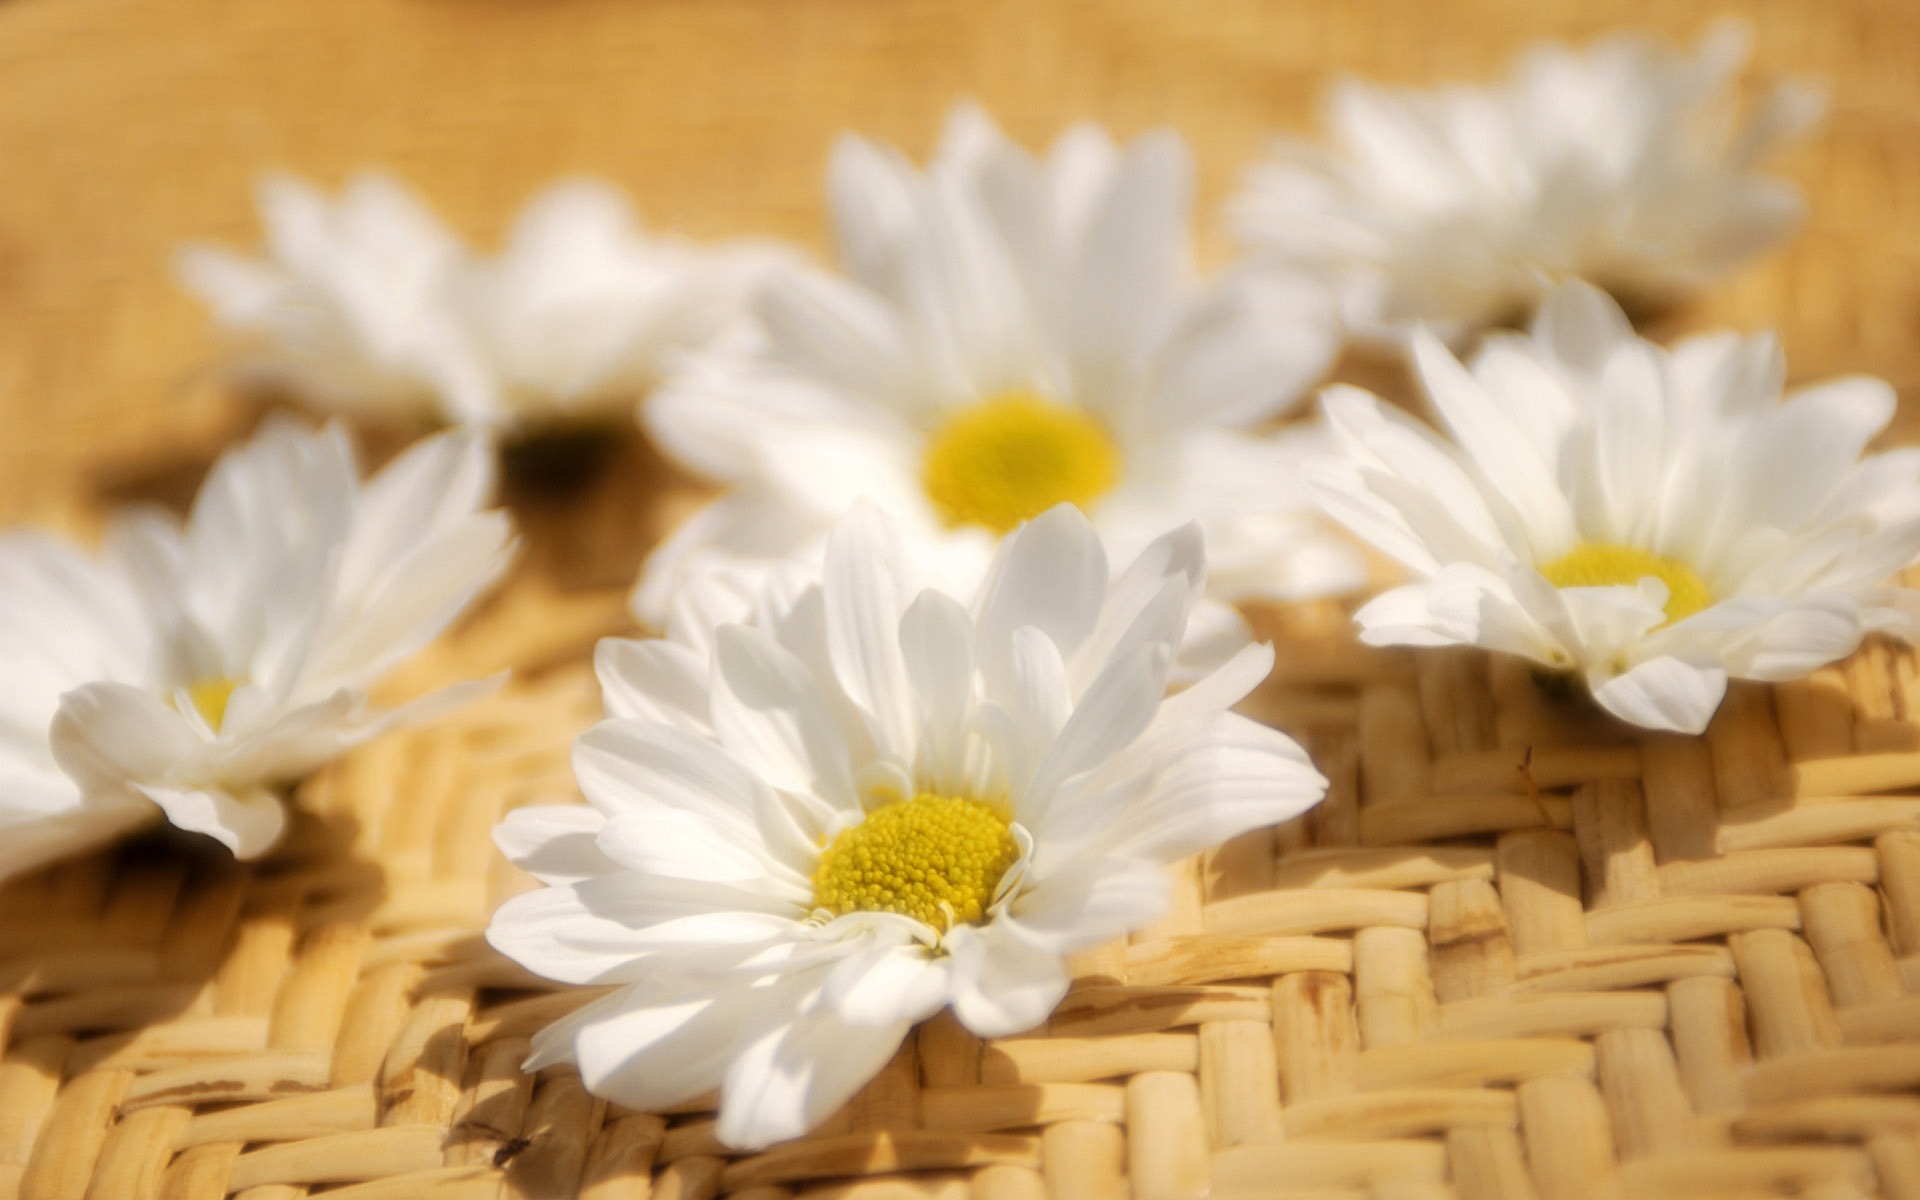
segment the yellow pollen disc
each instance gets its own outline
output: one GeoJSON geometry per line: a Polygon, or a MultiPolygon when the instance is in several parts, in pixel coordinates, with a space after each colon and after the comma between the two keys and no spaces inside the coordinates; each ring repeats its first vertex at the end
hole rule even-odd
{"type": "Polygon", "coordinates": [[[814,875],[815,905],[837,916],[860,911],[891,912],[909,916],[938,929],[982,920],[999,880],[1019,855],[1007,823],[983,802],[922,792],[911,800],[879,807],[860,824],[844,830],[824,849],[814,875]]]}
{"type": "Polygon", "coordinates": [[[188,685],[185,690],[194,707],[216,734],[220,731],[231,696],[239,685],[239,680],[224,676],[198,680],[188,685]]]}
{"type": "Polygon", "coordinates": [[[1713,603],[1713,596],[1703,579],[1687,564],[1619,543],[1582,543],[1568,554],[1539,568],[1541,574],[1556,587],[1632,586],[1648,575],[1660,579],[1669,589],[1665,609],[1668,625],[1699,612],[1713,603]]]}
{"type": "Polygon", "coordinates": [[[1072,502],[1084,509],[1111,489],[1120,474],[1121,456],[1112,439],[1097,421],[1079,409],[1049,402],[1027,391],[1008,391],[958,412],[931,436],[922,461],[922,480],[926,496],[950,526],[979,525],[1002,534],[1062,502],[1072,502]]]}

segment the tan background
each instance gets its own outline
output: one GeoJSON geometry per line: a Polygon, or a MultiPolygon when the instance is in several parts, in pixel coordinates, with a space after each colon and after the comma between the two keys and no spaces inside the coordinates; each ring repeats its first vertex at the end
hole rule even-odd
{"type": "MultiPolygon", "coordinates": [[[[850,127],[923,154],[954,98],[975,96],[1028,144],[1040,144],[1070,120],[1094,116],[1123,133],[1169,123],[1192,138],[1200,170],[1202,237],[1217,258],[1219,204],[1272,129],[1310,129],[1318,89],[1340,70],[1414,82],[1487,74],[1537,36],[1585,37],[1630,21],[1691,41],[1727,6],[1695,0],[1639,5],[1503,0],[1222,0],[1216,3],[838,0],[0,0],[0,521],[73,521],[88,497],[160,462],[204,454],[233,431],[237,410],[210,377],[213,349],[198,307],[171,283],[169,249],[194,236],[257,245],[251,183],[266,169],[291,169],[333,187],[360,166],[388,167],[416,186],[461,234],[491,242],[530,192],[561,172],[599,172],[629,189],[650,221],[703,237],[762,232],[820,242],[820,168],[835,132],[850,127]]],[[[1832,86],[1832,117],[1815,140],[1782,164],[1808,190],[1812,219],[1792,253],[1773,257],[1686,320],[1781,326],[1796,378],[1856,369],[1920,381],[1920,25],[1913,0],[1776,0],[1738,8],[1755,26],[1754,80],[1801,74],[1832,86]]]]}
{"type": "MultiPolygon", "coordinates": [[[[566,749],[599,707],[587,657],[597,636],[627,629],[622,596],[641,553],[690,493],[634,441],[598,485],[570,498],[510,494],[526,550],[502,592],[395,681],[399,692],[512,666],[510,688],[448,722],[379,739],[304,783],[288,840],[258,864],[139,842],[81,857],[0,888],[0,1200],[708,1200],[1035,1200],[1040,1197],[1380,1200],[1699,1200],[1704,1196],[1920,1197],[1920,662],[1879,640],[1802,682],[1735,688],[1704,737],[1648,736],[1541,693],[1520,662],[1474,652],[1369,651],[1331,602],[1258,614],[1280,663],[1254,710],[1301,739],[1332,784],[1316,811],[1183,863],[1166,918],[1072,962],[1077,986],[1041,1031],[984,1044],[944,1017],[925,1024],[871,1085],[807,1139],[741,1158],[714,1142],[710,1097],[665,1114],[632,1114],[589,1098],[570,1068],[520,1073],[530,1036],[585,994],[536,981],[489,949],[479,933],[500,900],[532,885],[488,845],[504,810],[576,798],[566,749]]],[[[250,183],[276,166],[334,185],[362,164],[397,170],[468,236],[492,241],[528,194],[558,172],[595,170],[629,187],[653,221],[704,236],[766,231],[818,242],[820,165],[836,130],[850,127],[925,152],[950,101],[973,94],[1030,144],[1087,115],[1125,132],[1169,122],[1194,140],[1207,219],[1269,129],[1307,129],[1315,94],[1340,69],[1416,82],[1491,73],[1527,40],[1642,23],[1691,40],[1723,9],[1707,3],[1378,0],[940,4],[886,0],[0,0],[0,518],[90,527],[105,499],[190,496],[201,468],[252,411],[220,388],[202,315],[169,281],[168,250],[186,236],[256,243],[250,183]]],[[[1796,378],[1870,370],[1920,398],[1920,11],[1915,0],[1783,0],[1755,5],[1754,83],[1802,73],[1831,86],[1830,122],[1782,167],[1806,188],[1812,215],[1803,237],[1673,324],[1780,326],[1796,378]]]]}

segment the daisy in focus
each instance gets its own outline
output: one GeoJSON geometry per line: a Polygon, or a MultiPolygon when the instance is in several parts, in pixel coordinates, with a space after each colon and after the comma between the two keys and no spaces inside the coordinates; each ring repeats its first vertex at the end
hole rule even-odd
{"type": "Polygon", "coordinates": [[[748,244],[707,248],[642,232],[625,198],[609,185],[576,179],[551,186],[528,203],[499,256],[477,257],[407,190],[389,177],[368,173],[351,181],[337,201],[295,178],[272,177],[261,186],[259,205],[268,235],[268,257],[260,260],[216,246],[186,246],[177,257],[178,276],[237,342],[236,370],[243,379],[287,391],[317,408],[363,416],[404,416],[517,431],[612,416],[623,422],[668,355],[703,343],[737,319],[760,275],[783,255],[748,244]]]}
{"type": "Polygon", "coordinates": [[[476,436],[444,435],[423,441],[364,484],[338,428],[313,433],[278,424],[217,462],[184,524],[158,512],[122,518],[98,558],[42,534],[0,535],[0,660],[8,664],[8,685],[0,699],[0,879],[164,821],[215,839],[241,858],[256,858],[278,841],[288,819],[280,789],[342,752],[399,724],[436,717],[493,689],[497,680],[454,685],[387,712],[368,708],[366,688],[441,632],[506,567],[512,535],[504,513],[480,511],[491,487],[491,456],[476,436]]]}
{"type": "Polygon", "coordinates": [[[1500,83],[1424,91],[1345,81],[1330,92],[1325,115],[1327,145],[1284,142],[1273,159],[1251,170],[1233,212],[1244,243],[1265,261],[1337,282],[1345,315],[1357,334],[1379,341],[1401,342],[1422,322],[1452,343],[1486,327],[1525,318],[1561,281],[1580,277],[1608,290],[1631,309],[1661,306],[1727,274],[1785,239],[1798,224],[1803,206],[1793,186],[1761,173],[1767,157],[1811,126],[1822,108],[1817,93],[1782,84],[1742,115],[1730,81],[1747,53],[1743,27],[1716,27],[1690,55],[1642,35],[1616,35],[1579,51],[1551,44],[1532,49],[1500,83]]]}
{"type": "Polygon", "coordinates": [[[1313,483],[1327,512],[1412,571],[1419,580],[1379,596],[1357,613],[1363,640],[1376,645],[1479,645],[1581,677],[1599,705],[1624,721],[1651,728],[1698,734],[1716,710],[1729,678],[1787,681],[1847,655],[1872,631],[1914,637],[1920,594],[1886,582],[1920,555],[1920,449],[1860,455],[1895,412],[1894,392],[1879,380],[1848,377],[1781,396],[1785,365],[1773,337],[1721,334],[1685,340],[1670,351],[1635,336],[1619,306],[1593,287],[1575,282],[1548,299],[1527,335],[1491,335],[1468,368],[1425,332],[1412,343],[1417,370],[1451,443],[1363,391],[1329,388],[1323,404],[1339,453],[1316,469],[1313,483]]]}
{"type": "Polygon", "coordinates": [[[921,173],[892,149],[847,136],[833,152],[828,187],[844,276],[801,270],[773,275],[757,300],[758,332],[718,345],[661,386],[643,410],[649,432],[672,456],[730,488],[652,555],[635,592],[635,614],[658,626],[688,578],[731,574],[749,590],[773,563],[818,550],[834,520],[860,497],[880,503],[951,590],[972,588],[1003,534],[1061,502],[1087,512],[1117,559],[1130,558],[1163,532],[1197,518],[1206,532],[1211,589],[1218,598],[1286,598],[1348,590],[1365,580],[1360,558],[1316,520],[1295,468],[1316,444],[1307,432],[1261,436],[1252,431],[1288,410],[1333,359],[1341,334],[1325,291],[1303,281],[1228,275],[1197,283],[1189,265],[1191,164],[1177,135],[1152,132],[1123,147],[1089,125],[1070,130],[1040,162],[1006,139],[976,107],[956,109],[931,167],[921,173]]]}
{"type": "Polygon", "coordinates": [[[1116,580],[1092,526],[1070,505],[1054,508],[1007,537],[973,605],[919,584],[919,570],[893,524],[863,503],[833,529],[819,583],[762,595],[754,621],[720,627],[707,655],[670,640],[603,642],[596,661],[610,717],[576,742],[573,765],[589,805],[516,809],[495,832],[501,849],[548,886],[507,901],[487,931],[493,946],[538,973],[568,983],[619,986],[538,1034],[526,1069],[574,1061],[592,1092],[641,1111],[667,1107],[720,1088],[719,1139],[746,1150],[802,1134],[831,1113],[886,1064],[914,1023],[949,1005],[970,1030],[993,1038],[1042,1023],[1068,988],[1064,955],[1106,942],[1153,919],[1168,901],[1163,864],[1302,812],[1321,798],[1326,784],[1291,739],[1228,710],[1268,674],[1271,647],[1247,646],[1216,673],[1168,699],[1169,664],[1205,578],[1200,535],[1191,525],[1157,538],[1116,580]]]}

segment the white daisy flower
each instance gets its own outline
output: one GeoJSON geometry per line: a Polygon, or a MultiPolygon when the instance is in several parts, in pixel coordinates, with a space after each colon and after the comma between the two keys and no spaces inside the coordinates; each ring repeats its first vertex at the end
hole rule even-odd
{"type": "Polygon", "coordinates": [[[553,185],[529,202],[499,257],[475,257],[396,181],[371,173],[354,179],[336,204],[305,183],[280,176],[266,181],[259,198],[272,256],[264,262],[212,246],[186,247],[177,260],[181,282],[212,306],[216,320],[242,339],[241,375],[290,391],[321,408],[365,413],[400,412],[458,423],[519,428],[628,412],[670,353],[701,344],[738,318],[761,273],[787,256],[753,244],[707,248],[641,231],[625,198],[604,183],[577,179],[553,185]]]}
{"type": "Polygon", "coordinates": [[[476,436],[445,435],[424,441],[363,485],[339,429],[313,433],[278,424],[217,462],[185,523],[155,512],[121,520],[98,559],[41,534],[19,533],[0,538],[0,655],[9,672],[0,712],[0,878],[111,840],[129,830],[162,821],[215,838],[243,859],[261,855],[279,838],[287,818],[278,788],[395,724],[434,716],[490,690],[498,681],[455,685],[388,712],[368,709],[366,689],[398,662],[424,646],[502,572],[512,539],[504,513],[479,511],[491,485],[491,457],[476,436]]]}
{"type": "Polygon", "coordinates": [[[449,286],[454,305],[485,357],[495,390],[493,404],[523,422],[613,412],[624,422],[672,353],[703,344],[744,315],[750,294],[771,265],[798,257],[755,242],[705,248],[674,238],[643,235],[624,195],[602,182],[577,180],[556,184],[535,197],[517,221],[504,253],[495,259],[463,263],[449,286]]]}
{"type": "Polygon", "coordinates": [[[1920,594],[1885,583],[1920,554],[1920,449],[1859,456],[1895,412],[1894,392],[1879,380],[1849,377],[1781,396],[1784,362],[1771,335],[1694,337],[1669,351],[1635,336],[1622,312],[1604,293],[1575,282],[1547,300],[1528,335],[1492,335],[1468,368],[1424,332],[1412,346],[1419,373],[1452,443],[1362,391],[1330,388],[1323,403],[1340,455],[1316,467],[1313,483],[1329,513],[1420,577],[1373,600],[1357,613],[1364,641],[1384,645],[1471,644],[1522,656],[1552,671],[1577,673],[1608,712],[1645,727],[1698,733],[1718,706],[1729,677],[1772,681],[1796,678],[1852,652],[1870,631],[1914,635],[1920,594]]]}
{"type": "Polygon", "coordinates": [[[1346,81],[1331,91],[1325,113],[1327,146],[1284,142],[1273,160],[1252,169],[1234,211],[1243,240],[1268,261],[1338,282],[1346,317],[1357,333],[1379,340],[1404,340],[1420,322],[1451,341],[1530,312],[1560,281],[1584,277],[1635,307],[1664,304],[1728,273],[1785,238],[1798,223],[1803,206],[1793,186],[1760,173],[1767,156],[1810,126],[1821,110],[1818,94],[1792,85],[1776,87],[1742,118],[1730,81],[1747,54],[1744,27],[1723,24],[1690,56],[1643,35],[1616,35],[1580,51],[1550,44],[1535,48],[1499,83],[1421,91],[1346,81]]]}
{"type": "Polygon", "coordinates": [[[1197,518],[1207,532],[1212,591],[1220,597],[1287,597],[1355,588],[1365,579],[1358,557],[1317,523],[1295,468],[1312,435],[1258,436],[1252,430],[1288,409],[1328,365],[1340,342],[1330,300],[1316,284],[1234,275],[1196,284],[1189,265],[1191,168],[1183,142],[1171,132],[1150,133],[1122,149],[1092,126],[1070,130],[1039,163],[1006,139],[977,108],[957,109],[931,168],[921,174],[894,150],[848,136],[835,148],[830,169],[831,204],[846,277],[804,271],[776,274],[759,296],[760,335],[717,347],[660,387],[643,410],[648,429],[667,452],[732,489],[686,524],[650,560],[634,596],[637,616],[659,625],[686,577],[719,564],[754,574],[796,553],[816,552],[835,518],[862,496],[883,506],[950,589],[973,587],[1001,535],[1059,502],[1081,506],[1118,558],[1130,557],[1165,530],[1197,518]]]}
{"type": "Polygon", "coordinates": [[[238,374],[255,384],[284,389],[319,408],[360,415],[462,413],[487,408],[490,385],[473,344],[446,302],[446,278],[467,251],[403,185],[384,175],[364,174],[351,181],[337,202],[301,180],[277,175],[262,182],[257,199],[267,235],[267,259],[257,259],[215,246],[183,246],[175,261],[181,283],[210,306],[213,318],[239,340],[238,374]]]}
{"type": "Polygon", "coordinates": [[[1269,672],[1271,647],[1250,645],[1212,677],[1165,699],[1169,662],[1205,577],[1200,535],[1192,525],[1160,537],[1114,582],[1097,534],[1070,505],[1052,509],[1007,538],[974,605],[920,585],[903,540],[873,507],[860,505],[830,535],[821,583],[763,595],[755,622],[719,628],[706,656],[674,641],[603,641],[596,661],[611,716],[577,741],[573,764],[590,807],[529,808],[510,813],[495,835],[504,852],[549,885],[503,904],[487,932],[493,945],[538,973],[569,983],[619,986],[538,1035],[527,1068],[574,1061],[591,1091],[645,1111],[721,1089],[718,1137],[754,1149],[812,1128],[881,1068],[914,1023],[946,1006],[983,1037],[1017,1033],[1043,1022],[1069,985],[1063,955],[1108,941],[1154,918],[1168,899],[1161,865],[1311,807],[1326,785],[1291,739],[1227,710],[1269,672]]]}

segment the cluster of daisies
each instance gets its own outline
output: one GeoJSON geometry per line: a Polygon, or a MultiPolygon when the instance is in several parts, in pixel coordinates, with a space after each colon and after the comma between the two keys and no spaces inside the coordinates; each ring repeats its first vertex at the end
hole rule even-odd
{"type": "Polygon", "coordinates": [[[1786,395],[1775,339],[1722,333],[1663,347],[1637,335],[1627,314],[1688,294],[1787,237],[1800,214],[1796,192],[1760,168],[1818,109],[1789,87],[1744,110],[1731,96],[1739,37],[1717,32],[1691,54],[1632,36],[1530,53],[1503,82],[1426,93],[1349,83],[1331,93],[1324,139],[1283,144],[1233,205],[1246,253],[1225,271],[1199,277],[1190,257],[1192,168],[1180,137],[1154,132],[1126,144],[1080,126],[1035,158],[962,106],[925,169],[890,148],[847,136],[827,169],[837,263],[763,243],[708,248],[648,235],[606,186],[564,183],[534,200],[497,257],[464,247],[398,184],[369,175],[334,200],[290,179],[265,187],[266,258],[201,246],[182,252],[180,277],[211,306],[243,378],[353,418],[423,415],[446,426],[363,483],[340,431],[276,424],[219,462],[188,517],[127,514],[95,555],[33,533],[1,540],[0,874],[168,822],[254,858],[282,833],[289,784],[358,741],[471,699],[491,680],[372,710],[367,689],[456,618],[506,567],[514,540],[503,514],[485,510],[496,447],[560,427],[637,418],[664,452],[723,487],[651,556],[633,592],[633,613],[661,636],[603,641],[595,660],[607,715],[573,749],[584,805],[515,810],[497,830],[501,849],[545,885],[506,902],[488,930],[495,947],[546,977],[611,989],[540,1035],[528,1067],[574,1061],[593,1092],[647,1110],[720,1091],[719,1137],[753,1148],[812,1128],[881,1068],[914,1023],[945,1007],[984,1037],[1041,1024],[1069,986],[1065,956],[1143,927],[1166,903],[1165,864],[1309,809],[1326,784],[1293,740],[1231,711],[1272,666],[1235,605],[1359,592],[1373,576],[1362,543],[1399,562],[1405,577],[1356,613],[1370,644],[1486,646],[1579,682],[1608,713],[1647,728],[1699,733],[1732,679],[1790,679],[1850,653],[1871,631],[1913,636],[1920,596],[1889,581],[1920,554],[1920,449],[1862,456],[1895,409],[1884,383],[1845,379],[1786,395]],[[1287,419],[1352,338],[1407,354],[1440,429],[1352,386],[1325,389],[1317,419],[1287,419]]]}

